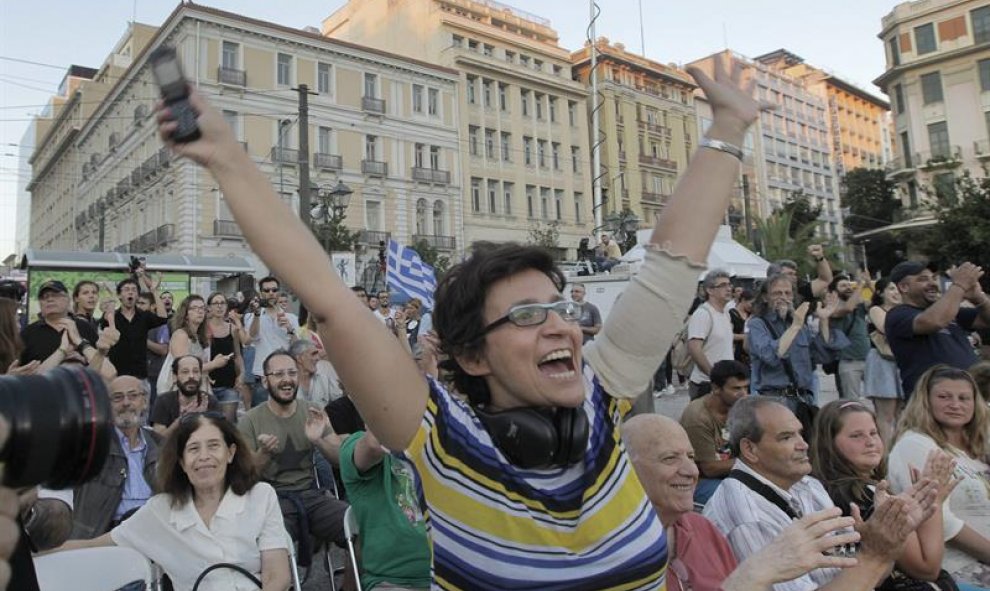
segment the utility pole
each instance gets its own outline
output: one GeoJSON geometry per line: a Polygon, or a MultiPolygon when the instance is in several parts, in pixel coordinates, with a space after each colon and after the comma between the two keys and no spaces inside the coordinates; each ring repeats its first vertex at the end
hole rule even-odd
{"type": "Polygon", "coordinates": [[[308,97],[310,93],[307,84],[300,84],[297,90],[299,98],[299,152],[298,157],[299,179],[299,216],[307,228],[311,228],[309,213],[311,206],[310,162],[308,112],[308,97]]]}
{"type": "Polygon", "coordinates": [[[747,174],[742,174],[742,184],[741,182],[744,208],[744,218],[745,222],[747,239],[750,245],[755,246],[752,227],[750,209],[749,183],[747,174]]]}

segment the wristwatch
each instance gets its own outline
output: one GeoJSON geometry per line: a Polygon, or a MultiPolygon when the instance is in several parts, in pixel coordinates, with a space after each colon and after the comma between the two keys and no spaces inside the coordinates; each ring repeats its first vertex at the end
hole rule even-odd
{"type": "Polygon", "coordinates": [[[76,347],[77,352],[81,354],[83,353],[86,347],[93,347],[92,343],[85,339],[81,339],[79,344],[76,347]]]}

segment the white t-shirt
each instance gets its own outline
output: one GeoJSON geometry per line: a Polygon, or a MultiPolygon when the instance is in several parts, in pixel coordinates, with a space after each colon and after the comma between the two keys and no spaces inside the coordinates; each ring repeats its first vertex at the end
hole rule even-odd
{"type": "MultiPolygon", "coordinates": [[[[228,488],[210,524],[205,524],[196,509],[192,500],[177,508],[171,507],[171,496],[164,494],[156,495],[130,517],[111,531],[111,538],[116,545],[132,548],[160,565],[171,579],[176,591],[190,591],[198,575],[209,566],[221,562],[235,564],[260,577],[262,551],[288,547],[288,537],[274,489],[268,483],[258,483],[244,495],[236,495],[228,488]]],[[[210,573],[200,584],[200,591],[254,591],[258,588],[240,573],[230,569],[218,569],[210,573]]]]}
{"type": "MultiPolygon", "coordinates": [[[[706,302],[699,306],[691,316],[688,326],[688,339],[699,339],[703,340],[702,352],[713,366],[717,361],[734,359],[732,324],[728,309],[724,308],[722,312],[717,311],[710,303],[706,302]]],[[[710,378],[695,364],[689,379],[695,383],[709,382],[710,378]]]]}
{"type": "MultiPolygon", "coordinates": [[[[955,456],[957,463],[956,476],[963,479],[943,505],[943,519],[944,539],[948,541],[960,533],[964,525],[968,525],[985,537],[990,537],[990,466],[983,461],[971,458],[961,450],[951,447],[944,450],[955,456]]],[[[899,438],[890,453],[888,463],[888,477],[893,491],[899,493],[911,488],[910,467],[923,470],[929,452],[939,447],[930,436],[911,431],[899,438]]],[[[990,566],[980,564],[977,559],[947,544],[944,555],[943,568],[958,579],[984,587],[990,579],[990,566]]]]}
{"type": "MultiPolygon", "coordinates": [[[[252,341],[255,347],[255,356],[253,366],[251,370],[253,375],[262,377],[264,360],[273,352],[279,349],[288,349],[291,341],[288,331],[279,325],[276,313],[268,309],[262,309],[259,313],[259,325],[257,335],[252,341]]],[[[298,317],[294,314],[286,312],[285,315],[293,331],[297,331],[299,327],[298,317]]],[[[249,331],[255,315],[249,312],[244,319],[244,325],[249,331]]]]}

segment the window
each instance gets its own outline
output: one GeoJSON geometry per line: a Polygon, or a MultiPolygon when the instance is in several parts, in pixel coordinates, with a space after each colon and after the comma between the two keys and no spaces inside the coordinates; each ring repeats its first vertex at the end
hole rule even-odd
{"type": "Polygon", "coordinates": [[[412,84],[412,109],[414,113],[423,113],[423,86],[418,84],[412,84]]]}
{"type": "Polygon", "coordinates": [[[483,54],[490,57],[493,56],[494,52],[494,46],[489,44],[484,44],[483,47],[483,54]]]}
{"type": "Polygon", "coordinates": [[[364,73],[364,97],[377,98],[378,96],[378,75],[370,73],[364,73]]]}
{"type": "Polygon", "coordinates": [[[916,53],[922,55],[936,51],[937,47],[933,22],[917,27],[914,30],[915,35],[916,53]]]}
{"type": "Polygon", "coordinates": [[[318,128],[318,137],[317,148],[319,153],[326,154],[332,154],[332,128],[322,126],[318,128]]]}
{"type": "Polygon", "coordinates": [[[468,48],[469,50],[477,52],[479,44],[476,40],[469,39],[468,42],[468,48]]]}
{"type": "Polygon", "coordinates": [[[508,85],[504,83],[499,83],[498,86],[499,108],[503,112],[507,111],[508,107],[507,105],[508,101],[507,92],[508,94],[508,85]]]}
{"type": "Polygon", "coordinates": [[[561,76],[563,70],[562,66],[553,63],[552,68],[553,74],[556,76],[561,76]]]}
{"type": "Polygon", "coordinates": [[[495,130],[491,129],[485,129],[484,133],[485,135],[485,151],[487,159],[496,159],[495,142],[495,130]]]}
{"type": "Polygon", "coordinates": [[[240,137],[240,133],[239,117],[236,111],[227,110],[223,110],[223,116],[228,125],[233,132],[235,137],[240,137]]]}
{"type": "Polygon", "coordinates": [[[510,141],[511,135],[507,132],[501,132],[500,137],[501,159],[506,162],[511,162],[510,153],[510,141]]]}
{"type": "Polygon", "coordinates": [[[574,196],[574,208],[575,220],[578,224],[582,222],[582,208],[583,194],[575,191],[574,196]]]}
{"type": "Polygon", "coordinates": [[[483,99],[484,107],[491,108],[493,103],[492,89],[493,83],[492,81],[487,79],[483,79],[482,84],[483,95],[483,99]]]}
{"type": "Polygon", "coordinates": [[[467,102],[470,104],[477,104],[476,90],[476,86],[477,78],[474,76],[467,76],[466,83],[466,88],[467,102]]]}
{"type": "Polygon", "coordinates": [[[378,138],[374,135],[367,135],[365,139],[365,159],[369,161],[377,161],[378,147],[378,138]]]}
{"type": "Polygon", "coordinates": [[[464,39],[462,36],[454,34],[452,37],[452,47],[463,47],[464,43],[464,39]]]}
{"type": "Polygon", "coordinates": [[[974,43],[982,43],[990,41],[990,6],[984,6],[971,11],[971,20],[974,39],[974,43]]]}
{"type": "Polygon", "coordinates": [[[481,210],[481,178],[472,177],[471,182],[472,208],[475,213],[479,213],[481,210]]]}
{"type": "Polygon", "coordinates": [[[951,149],[947,127],[947,123],[943,121],[942,122],[934,123],[928,125],[929,144],[932,158],[948,158],[951,154],[951,149]]]}
{"type": "Polygon", "coordinates": [[[530,65],[531,59],[529,56],[525,55],[520,55],[520,56],[519,60],[521,65],[525,67],[529,67],[530,65]]]}
{"type": "Polygon", "coordinates": [[[920,77],[922,87],[923,103],[927,105],[943,101],[943,92],[941,83],[940,72],[937,71],[925,74],[920,77]]]}
{"type": "Polygon", "coordinates": [[[512,216],[512,205],[514,188],[514,184],[510,182],[503,182],[503,213],[507,216],[512,216]]]}
{"type": "Polygon", "coordinates": [[[560,144],[556,142],[551,142],[551,153],[553,168],[556,170],[560,170],[560,144]]]}
{"type": "Polygon", "coordinates": [[[331,91],[331,65],[324,63],[318,63],[317,70],[317,91],[321,94],[329,94],[331,91]]]}
{"type": "Polygon", "coordinates": [[[384,220],[382,206],[382,202],[375,200],[367,200],[365,203],[365,222],[367,230],[380,231],[384,230],[384,220]]]}
{"type": "Polygon", "coordinates": [[[416,143],[414,146],[414,166],[418,168],[424,168],[425,154],[425,145],[421,143],[416,143]]]}
{"type": "Polygon", "coordinates": [[[537,151],[538,161],[539,167],[544,168],[546,167],[546,140],[537,140],[537,151]]]}
{"type": "Polygon", "coordinates": [[[524,136],[523,140],[524,142],[524,163],[528,166],[533,166],[532,142],[533,143],[532,138],[524,136]]]}
{"type": "Polygon", "coordinates": [[[516,58],[516,53],[512,51],[506,49],[504,53],[505,61],[509,63],[514,63],[516,58]]]}
{"type": "Polygon", "coordinates": [[[479,134],[480,130],[478,126],[469,125],[469,151],[472,156],[479,156],[480,154],[479,134]]]}
{"type": "Polygon", "coordinates": [[[572,172],[579,173],[579,147],[575,146],[571,146],[571,154],[572,168],[572,172]]]}
{"type": "Polygon", "coordinates": [[[544,94],[534,93],[535,105],[535,112],[537,120],[542,120],[544,116],[543,110],[544,94]]]}
{"type": "Polygon", "coordinates": [[[287,86],[291,85],[292,73],[292,56],[287,54],[279,53],[277,55],[277,85],[287,86]]]}
{"type": "Polygon", "coordinates": [[[278,121],[277,141],[278,147],[285,148],[290,145],[290,133],[292,125],[292,121],[288,119],[283,119],[278,121]]]}
{"type": "Polygon", "coordinates": [[[427,92],[428,94],[428,115],[435,116],[439,114],[439,90],[434,88],[429,88],[427,92]]]}
{"type": "Polygon", "coordinates": [[[488,212],[492,214],[497,213],[498,180],[489,179],[487,185],[488,189],[487,193],[488,201],[488,212]]]}
{"type": "Polygon", "coordinates": [[[990,136],[990,111],[986,111],[984,114],[985,122],[985,128],[987,132],[988,136],[990,136]]]}
{"type": "Polygon", "coordinates": [[[440,170],[440,150],[441,150],[439,146],[430,146],[430,168],[434,170],[440,170]]]}
{"type": "Polygon", "coordinates": [[[894,100],[896,112],[899,114],[904,113],[905,109],[904,99],[903,92],[903,88],[900,84],[896,84],[893,88],[894,92],[894,100]]]}
{"type": "Polygon", "coordinates": [[[550,214],[549,207],[550,191],[548,188],[542,187],[540,189],[540,211],[542,219],[550,219],[550,214]]]}
{"type": "Polygon", "coordinates": [[[521,102],[521,111],[523,116],[528,117],[530,112],[529,105],[530,91],[526,90],[521,90],[520,94],[521,102]]]}
{"type": "Polygon", "coordinates": [[[557,97],[549,97],[549,117],[551,122],[557,122],[557,97]]]}
{"type": "Polygon", "coordinates": [[[526,188],[527,208],[527,212],[528,218],[532,219],[535,218],[535,186],[531,185],[527,185],[526,188]]]}
{"type": "Polygon", "coordinates": [[[533,69],[539,71],[543,71],[544,62],[542,60],[538,59],[534,59],[533,62],[533,69]]]}
{"type": "Polygon", "coordinates": [[[912,163],[910,145],[908,132],[905,131],[900,134],[900,145],[905,168],[906,167],[911,167],[912,163]]]}
{"type": "Polygon", "coordinates": [[[990,91],[990,59],[985,59],[977,62],[979,72],[981,91],[990,91]]]}
{"type": "Polygon", "coordinates": [[[564,191],[560,189],[554,189],[554,207],[555,205],[554,218],[555,220],[560,221],[563,219],[563,199],[564,191]]]}
{"type": "Polygon", "coordinates": [[[577,125],[577,103],[574,101],[568,101],[568,115],[569,123],[572,127],[577,125]]]}
{"type": "Polygon", "coordinates": [[[933,175],[933,187],[937,197],[942,204],[947,205],[955,204],[957,200],[956,198],[955,177],[951,171],[944,173],[933,175]]]}
{"type": "Polygon", "coordinates": [[[441,236],[445,235],[445,207],[443,201],[438,200],[434,203],[433,214],[433,231],[435,236],[441,236]]]}
{"type": "Polygon", "coordinates": [[[888,40],[888,45],[890,50],[891,58],[891,62],[894,67],[900,65],[900,56],[898,42],[898,38],[896,34],[888,40]]]}
{"type": "Polygon", "coordinates": [[[428,222],[428,212],[429,206],[426,199],[421,198],[417,200],[416,209],[416,234],[421,235],[427,234],[428,222]]]}
{"type": "Polygon", "coordinates": [[[223,41],[222,46],[222,67],[226,69],[239,69],[239,44],[231,41],[223,41]]]}

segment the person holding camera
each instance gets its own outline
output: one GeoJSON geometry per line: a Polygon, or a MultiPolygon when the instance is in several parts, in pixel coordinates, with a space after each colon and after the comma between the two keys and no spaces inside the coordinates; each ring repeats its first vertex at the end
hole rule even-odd
{"type": "Polygon", "coordinates": [[[296,315],[288,312],[278,304],[281,285],[278,279],[272,276],[258,280],[259,297],[251,300],[249,311],[243,318],[254,347],[254,360],[250,370],[255,378],[254,405],[260,404],[269,396],[262,385],[263,369],[263,361],[276,350],[287,350],[293,341],[298,338],[299,323],[296,315]]]}
{"type": "Polygon", "coordinates": [[[115,288],[121,306],[111,314],[106,314],[100,324],[103,329],[112,328],[119,332],[119,339],[116,345],[110,349],[109,357],[120,375],[130,375],[145,380],[148,376],[147,349],[148,331],[167,323],[167,315],[161,299],[156,301],[154,311],[141,310],[137,305],[140,291],[139,279],[147,292],[154,292],[161,280],[154,281],[142,267],[138,267],[136,274],[138,279],[128,278],[119,282],[115,288]]]}

